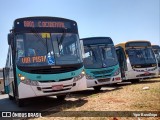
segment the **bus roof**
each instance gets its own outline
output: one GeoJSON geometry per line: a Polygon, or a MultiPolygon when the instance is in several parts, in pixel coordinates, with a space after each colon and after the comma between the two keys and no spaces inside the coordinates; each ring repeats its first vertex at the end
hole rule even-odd
{"type": "Polygon", "coordinates": [[[125,47],[151,47],[151,42],[146,40],[135,40],[133,41],[127,41],[125,45],[125,47]]]}
{"type": "Polygon", "coordinates": [[[158,45],[152,45],[152,48],[155,49],[160,49],[160,46],[158,45]]]}
{"type": "Polygon", "coordinates": [[[114,46],[117,46],[115,47],[121,46],[124,50],[125,48],[125,46],[126,42],[122,42],[124,43],[120,43],[114,46]]]}
{"type": "MultiPolygon", "coordinates": [[[[123,47],[124,50],[127,44],[128,47],[127,43],[128,44],[133,43],[146,43],[148,44],[142,44],[142,46],[151,46],[151,45],[150,41],[144,40],[129,40],[129,41],[117,44],[116,47],[119,46],[123,47]]],[[[138,45],[134,44],[132,45],[135,46],[133,45],[140,47],[138,45]]],[[[141,46],[141,45],[140,44],[140,46],[141,46]]]]}
{"type": "Polygon", "coordinates": [[[149,42],[151,41],[145,40],[129,40],[125,43],[130,42],[149,42]]]}
{"type": "Polygon", "coordinates": [[[89,37],[87,38],[82,38],[79,40],[83,40],[83,44],[86,45],[88,45],[93,44],[91,45],[100,44],[105,44],[103,43],[109,44],[113,44],[113,42],[111,38],[109,37],[89,37]]]}

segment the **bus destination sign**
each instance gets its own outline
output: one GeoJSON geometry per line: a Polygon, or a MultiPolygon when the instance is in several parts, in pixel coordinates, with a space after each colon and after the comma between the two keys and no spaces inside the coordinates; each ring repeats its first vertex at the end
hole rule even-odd
{"type": "Polygon", "coordinates": [[[60,22],[50,21],[23,21],[24,28],[25,27],[45,27],[58,28],[65,28],[65,26],[64,22],[60,22]]]}
{"type": "Polygon", "coordinates": [[[45,20],[47,21],[43,20],[26,20],[22,21],[16,21],[15,25],[17,29],[18,28],[37,28],[35,27],[40,28],[71,28],[71,24],[69,22],[59,21],[49,21],[45,20]]]}

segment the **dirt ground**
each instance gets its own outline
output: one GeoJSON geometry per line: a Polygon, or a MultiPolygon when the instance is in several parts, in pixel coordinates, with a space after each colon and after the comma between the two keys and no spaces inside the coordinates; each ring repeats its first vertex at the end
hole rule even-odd
{"type": "Polygon", "coordinates": [[[53,120],[57,119],[58,120],[62,120],[66,119],[73,120],[129,120],[159,120],[160,118],[158,117],[152,117],[154,116],[154,112],[156,111],[155,116],[159,110],[159,115],[160,113],[160,78],[154,78],[152,79],[146,79],[140,82],[141,83],[132,84],[128,82],[124,83],[121,83],[115,86],[104,86],[100,92],[96,92],[92,89],[87,89],[89,90],[74,93],[70,94],[66,99],[66,101],[71,101],[66,104],[64,104],[50,110],[49,114],[40,118],[36,119],[43,120],[49,120],[47,119],[53,120]],[[134,110],[135,112],[136,113],[138,110],[138,114],[144,113],[147,111],[146,115],[150,116],[150,117],[135,116],[135,114],[134,113],[134,117],[130,117],[129,113],[133,116],[134,110]],[[113,115],[109,116],[109,115],[113,113],[113,115]],[[55,112],[55,111],[60,111],[56,113],[55,112]],[[112,111],[114,112],[109,112],[112,111]],[[127,113],[122,113],[125,112],[127,113]],[[63,116],[65,117],[60,117],[63,116]]]}

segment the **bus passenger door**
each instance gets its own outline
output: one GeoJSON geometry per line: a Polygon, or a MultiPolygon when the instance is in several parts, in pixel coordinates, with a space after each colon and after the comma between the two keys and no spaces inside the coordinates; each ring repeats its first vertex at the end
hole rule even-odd
{"type": "Polygon", "coordinates": [[[83,40],[80,40],[80,45],[82,57],[83,60],[84,58],[84,54],[85,52],[84,51],[83,40]]]}
{"type": "Polygon", "coordinates": [[[121,73],[121,77],[123,81],[124,80],[126,79],[125,72],[126,70],[127,72],[127,68],[126,57],[124,51],[122,47],[118,46],[119,47],[116,47],[117,58],[118,58],[120,69],[121,73]]]}
{"type": "Polygon", "coordinates": [[[11,47],[9,47],[8,52],[6,63],[6,65],[4,69],[3,67],[3,72],[4,86],[5,93],[10,95],[14,96],[14,92],[13,94],[14,90],[14,80],[13,73],[12,58],[12,54],[11,47]]]}
{"type": "Polygon", "coordinates": [[[3,68],[3,74],[4,86],[4,91],[7,95],[9,92],[9,85],[8,84],[9,82],[7,78],[7,68],[3,68]]]}

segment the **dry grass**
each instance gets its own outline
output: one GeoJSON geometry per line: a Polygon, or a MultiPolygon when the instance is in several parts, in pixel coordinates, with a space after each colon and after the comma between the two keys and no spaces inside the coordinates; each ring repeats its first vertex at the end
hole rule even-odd
{"type": "MultiPolygon", "coordinates": [[[[93,91],[86,91],[80,92],[77,94],[72,94],[69,96],[73,98],[67,98],[67,104],[62,105],[57,108],[59,111],[160,111],[160,95],[159,97],[160,91],[160,78],[156,78],[158,79],[152,79],[143,81],[137,84],[132,84],[118,85],[115,87],[110,87],[98,93],[96,93],[93,91]],[[149,87],[149,89],[145,90],[142,88],[145,87],[149,87]]],[[[37,119],[44,120],[49,119],[51,120],[56,118],[58,120],[63,120],[67,118],[69,120],[120,120],[156,120],[160,119],[160,118],[156,117],[128,117],[119,117],[115,118],[111,117],[103,117],[105,116],[99,117],[88,117],[83,117],[85,116],[80,117],[72,112],[72,117],[53,117],[52,118],[53,114],[47,115],[46,117],[39,118],[37,119]]],[[[55,113],[54,115],[58,114],[58,116],[64,115],[64,113],[62,112],[58,112],[60,113],[55,113]]],[[[93,114],[94,113],[90,112],[90,115],[87,116],[92,116],[93,114]]]]}

